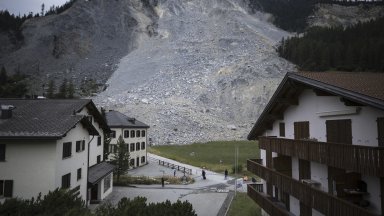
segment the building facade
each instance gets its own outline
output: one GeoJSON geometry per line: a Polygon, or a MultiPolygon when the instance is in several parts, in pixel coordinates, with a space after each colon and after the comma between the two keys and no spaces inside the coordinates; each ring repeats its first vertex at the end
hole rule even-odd
{"type": "Polygon", "coordinates": [[[120,136],[123,138],[126,147],[129,151],[130,157],[130,168],[139,167],[147,164],[147,152],[148,136],[148,132],[149,126],[142,122],[134,118],[127,117],[127,116],[117,111],[110,111],[106,113],[106,117],[107,123],[111,130],[110,152],[109,159],[112,159],[114,155],[117,151],[116,145],[120,136]]]}
{"type": "Polygon", "coordinates": [[[384,191],[384,148],[384,88],[381,84],[384,80],[384,75],[372,73],[288,73],[285,77],[249,134],[248,139],[259,139],[260,159],[254,160],[250,159],[247,163],[248,169],[262,179],[261,183],[248,186],[248,193],[263,209],[263,214],[277,215],[382,215],[384,206],[382,195],[384,191]]]}
{"type": "Polygon", "coordinates": [[[109,177],[115,167],[102,161],[103,151],[103,136],[105,132],[109,133],[109,129],[106,123],[91,100],[14,100],[0,99],[1,108],[0,131],[0,201],[10,197],[29,199],[37,196],[41,191],[42,195],[59,188],[74,190],[84,200],[100,200],[112,191],[112,183],[109,177]],[[101,172],[100,167],[104,168],[101,172]],[[94,195],[96,190],[98,194],[94,195]]]}

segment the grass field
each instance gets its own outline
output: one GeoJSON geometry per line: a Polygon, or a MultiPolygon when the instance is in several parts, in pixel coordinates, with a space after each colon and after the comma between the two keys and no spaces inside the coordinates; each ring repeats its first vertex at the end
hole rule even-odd
{"type": "Polygon", "coordinates": [[[234,197],[234,198],[229,209],[227,216],[240,216],[238,215],[245,216],[257,216],[261,215],[261,210],[259,206],[255,204],[255,203],[252,199],[248,197],[246,193],[237,193],[236,197],[234,197]]]}
{"type": "Polygon", "coordinates": [[[238,163],[243,165],[243,170],[246,170],[246,160],[252,158],[259,158],[259,150],[257,142],[253,141],[213,141],[215,142],[201,143],[197,143],[189,145],[175,145],[157,146],[153,146],[148,149],[151,153],[158,155],[184,163],[199,167],[204,167],[209,170],[217,172],[223,172],[227,168],[230,174],[231,174],[235,159],[235,149],[237,146],[239,150],[238,163]]]}
{"type": "MultiPolygon", "coordinates": [[[[199,167],[204,167],[209,170],[217,172],[223,172],[227,168],[231,176],[232,169],[235,159],[235,149],[237,146],[239,150],[238,163],[242,164],[244,172],[238,174],[240,175],[243,173],[250,176],[251,175],[246,170],[246,163],[247,159],[255,158],[259,158],[259,152],[258,143],[254,141],[214,141],[216,142],[201,143],[197,143],[189,145],[178,145],[156,146],[151,147],[147,150],[152,153],[184,163],[199,167]]],[[[232,202],[228,214],[230,216],[256,216],[261,215],[259,206],[244,193],[237,193],[232,202]]]]}

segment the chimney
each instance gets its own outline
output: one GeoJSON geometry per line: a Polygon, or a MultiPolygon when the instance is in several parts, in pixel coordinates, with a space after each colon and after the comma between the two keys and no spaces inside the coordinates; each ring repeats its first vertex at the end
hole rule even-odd
{"type": "Polygon", "coordinates": [[[1,108],[1,119],[8,119],[12,117],[12,110],[16,108],[17,107],[15,107],[12,105],[2,105],[0,106],[1,108]]]}
{"type": "Polygon", "coordinates": [[[129,121],[134,124],[135,124],[135,120],[137,119],[133,118],[128,118],[128,122],[129,121]]]}

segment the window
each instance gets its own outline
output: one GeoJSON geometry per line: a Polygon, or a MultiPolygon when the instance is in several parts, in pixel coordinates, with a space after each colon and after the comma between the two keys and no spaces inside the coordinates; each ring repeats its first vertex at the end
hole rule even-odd
{"type": "Polygon", "coordinates": [[[67,142],[63,143],[63,159],[71,156],[72,144],[72,142],[67,142]]]}
{"type": "Polygon", "coordinates": [[[101,144],[101,136],[98,136],[97,141],[97,146],[100,146],[101,144]]]}
{"type": "Polygon", "coordinates": [[[0,197],[4,196],[5,197],[12,197],[13,193],[13,180],[0,180],[0,197]]]}
{"type": "Polygon", "coordinates": [[[82,169],[80,168],[78,169],[77,170],[77,180],[80,180],[82,177],[82,169]]]}
{"type": "Polygon", "coordinates": [[[71,182],[70,183],[71,177],[71,173],[69,173],[67,174],[62,176],[62,186],[61,186],[63,189],[70,188],[71,182]]]}
{"type": "Polygon", "coordinates": [[[135,136],[135,131],[133,130],[130,131],[131,135],[131,138],[134,138],[135,136]]]}
{"type": "Polygon", "coordinates": [[[144,137],[146,136],[146,131],[144,130],[141,131],[141,136],[144,137]]]}
{"type": "Polygon", "coordinates": [[[136,149],[137,151],[140,150],[140,143],[138,141],[136,144],[136,149]]]}
{"type": "Polygon", "coordinates": [[[111,189],[111,174],[107,176],[104,180],[104,192],[106,192],[110,187],[111,189]]]}
{"type": "Polygon", "coordinates": [[[112,130],[110,134],[110,138],[116,138],[116,131],[112,130]]]}
{"type": "Polygon", "coordinates": [[[145,142],[142,142],[141,145],[141,149],[144,150],[145,148],[145,142]]]}
{"type": "Polygon", "coordinates": [[[6,145],[4,144],[0,144],[0,161],[5,161],[5,149],[6,145]]]}
{"type": "Polygon", "coordinates": [[[136,133],[136,137],[140,137],[140,130],[137,130],[136,133]]]}
{"type": "Polygon", "coordinates": [[[117,151],[116,145],[114,144],[110,144],[110,153],[116,153],[117,151]]]}
{"type": "Polygon", "coordinates": [[[352,134],[351,119],[344,119],[340,120],[327,120],[326,123],[326,128],[327,142],[338,143],[348,144],[352,144],[352,134]]]}
{"type": "Polygon", "coordinates": [[[309,139],[309,121],[304,121],[302,122],[294,122],[294,139],[298,140],[303,139],[309,139]]]}
{"type": "Polygon", "coordinates": [[[124,138],[129,138],[129,130],[125,130],[124,133],[124,138]]]}
{"type": "Polygon", "coordinates": [[[141,159],[141,163],[145,163],[145,156],[142,156],[141,159]]]}
{"type": "Polygon", "coordinates": [[[82,141],[76,141],[76,152],[80,152],[85,150],[85,140],[80,140],[82,141]]]}
{"type": "Polygon", "coordinates": [[[98,165],[101,161],[101,155],[98,155],[97,158],[97,163],[98,165]]]}
{"type": "Polygon", "coordinates": [[[280,137],[285,137],[285,123],[281,123],[283,122],[279,123],[279,129],[280,137]]]}
{"type": "Polygon", "coordinates": [[[136,151],[135,150],[135,145],[136,144],[132,143],[130,145],[130,152],[136,151]]]}

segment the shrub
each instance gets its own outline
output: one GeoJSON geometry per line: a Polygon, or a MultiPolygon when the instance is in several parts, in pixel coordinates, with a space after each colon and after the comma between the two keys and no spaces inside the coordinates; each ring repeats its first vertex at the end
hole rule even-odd
{"type": "MultiPolygon", "coordinates": [[[[241,173],[243,170],[243,165],[242,164],[238,164],[237,167],[237,173],[241,173]]],[[[236,167],[234,164],[232,167],[232,173],[235,173],[236,171],[236,167]]]]}

